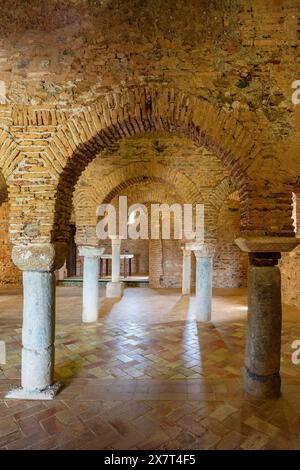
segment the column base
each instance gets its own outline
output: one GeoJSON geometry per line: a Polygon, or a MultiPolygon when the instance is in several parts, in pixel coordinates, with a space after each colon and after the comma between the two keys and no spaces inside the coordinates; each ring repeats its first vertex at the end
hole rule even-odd
{"type": "Polygon", "coordinates": [[[281,393],[281,378],[279,373],[269,376],[259,376],[251,372],[245,367],[244,376],[244,385],[246,393],[253,396],[260,398],[276,398],[280,397],[281,393]]]}
{"type": "Polygon", "coordinates": [[[122,282],[108,282],[106,286],[106,297],[111,298],[116,298],[121,297],[123,296],[124,288],[124,283],[122,282]]]}
{"type": "Polygon", "coordinates": [[[52,400],[57,394],[62,387],[62,383],[57,382],[50,386],[49,386],[42,390],[34,389],[36,390],[27,390],[21,387],[14,388],[6,394],[5,398],[13,399],[28,400],[52,400]]]}
{"type": "Polygon", "coordinates": [[[87,324],[92,323],[96,323],[98,320],[98,312],[96,317],[95,315],[92,316],[87,316],[86,314],[82,314],[82,323],[87,324]]]}
{"type": "Polygon", "coordinates": [[[197,307],[196,317],[197,321],[205,323],[207,323],[211,322],[212,318],[212,312],[210,308],[208,310],[208,306],[205,304],[203,307],[203,300],[201,303],[201,300],[196,297],[196,309],[197,307]]]}
{"type": "Polygon", "coordinates": [[[199,314],[197,319],[199,322],[206,323],[210,323],[211,321],[211,313],[209,314],[199,314]]]}

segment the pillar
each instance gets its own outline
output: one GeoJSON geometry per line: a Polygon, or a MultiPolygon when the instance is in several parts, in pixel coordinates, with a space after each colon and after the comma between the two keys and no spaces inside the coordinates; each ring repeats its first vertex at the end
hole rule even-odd
{"type": "Polygon", "coordinates": [[[35,399],[47,400],[52,399],[60,388],[60,383],[54,383],[54,378],[55,302],[55,277],[54,270],[60,268],[64,261],[66,248],[63,243],[56,244],[30,245],[26,247],[14,247],[12,255],[13,261],[23,272],[23,310],[22,343],[21,382],[21,386],[7,393],[6,398],[37,400],[35,399]]]}
{"type": "Polygon", "coordinates": [[[67,271],[66,265],[66,261],[63,266],[58,270],[56,271],[57,275],[57,281],[61,281],[65,279],[67,271]]]}
{"type": "Polygon", "coordinates": [[[112,248],[112,281],[107,283],[106,288],[106,297],[111,298],[122,297],[124,288],[123,282],[120,282],[120,264],[121,242],[122,238],[120,236],[116,236],[111,238],[112,248]]]}
{"type": "Polygon", "coordinates": [[[188,295],[190,294],[191,286],[191,250],[184,248],[182,248],[183,254],[182,275],[182,295],[188,295]]]}
{"type": "Polygon", "coordinates": [[[248,286],[248,318],[246,344],[245,373],[245,389],[247,393],[256,396],[268,398],[278,397],[280,394],[280,387],[281,383],[280,374],[281,338],[281,319],[282,315],[281,302],[281,280],[280,271],[276,264],[281,254],[277,253],[263,254],[264,258],[261,258],[261,253],[251,253],[249,257],[248,286]]]}
{"type": "Polygon", "coordinates": [[[198,310],[197,315],[197,319],[203,322],[207,322],[211,321],[212,305],[212,287],[213,265],[213,249],[204,247],[202,250],[196,250],[194,251],[196,259],[196,294],[197,308],[198,310]]]}
{"type": "Polygon", "coordinates": [[[290,251],[300,243],[300,239],[283,237],[247,237],[236,239],[237,245],[244,251],[248,252],[249,256],[248,283],[248,306],[244,384],[245,391],[249,394],[261,398],[275,398],[280,396],[281,381],[280,374],[281,340],[281,317],[282,313],[281,298],[281,280],[280,271],[277,265],[282,252],[290,251]]]}
{"type": "Polygon", "coordinates": [[[82,321],[85,323],[89,323],[97,321],[98,317],[99,295],[99,272],[100,258],[104,251],[104,248],[101,248],[89,246],[81,246],[79,249],[79,255],[84,257],[83,270],[83,294],[82,317],[82,321]]]}

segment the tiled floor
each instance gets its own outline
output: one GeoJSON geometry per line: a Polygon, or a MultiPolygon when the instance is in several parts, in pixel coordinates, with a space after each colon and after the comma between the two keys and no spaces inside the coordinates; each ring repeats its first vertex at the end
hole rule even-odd
{"type": "Polygon", "coordinates": [[[60,287],[57,293],[56,374],[66,385],[53,402],[39,402],[4,400],[4,394],[11,386],[19,384],[20,368],[20,343],[22,300],[20,289],[0,288],[0,339],[7,342],[7,363],[0,371],[0,448],[5,449],[227,449],[300,449],[300,366],[291,364],[292,341],[300,338],[300,311],[285,306],[283,320],[282,367],[283,391],[281,399],[266,401],[246,397],[243,392],[242,375],[246,311],[246,294],[245,290],[215,291],[213,303],[213,320],[211,324],[195,323],[195,312],[197,308],[195,298],[181,297],[179,291],[136,288],[126,289],[124,298],[119,303],[105,298],[102,290],[98,324],[84,325],[80,323],[81,301],[81,289],[77,287],[60,287]]]}

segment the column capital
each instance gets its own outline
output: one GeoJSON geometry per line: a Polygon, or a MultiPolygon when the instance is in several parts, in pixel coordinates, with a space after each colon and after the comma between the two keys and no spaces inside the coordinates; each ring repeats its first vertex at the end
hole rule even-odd
{"type": "Polygon", "coordinates": [[[80,246],[79,249],[79,255],[84,257],[91,258],[100,258],[103,253],[104,253],[105,249],[106,248],[91,246],[80,246]]]}
{"type": "Polygon", "coordinates": [[[24,245],[14,245],[12,251],[12,259],[15,265],[22,271],[28,271],[51,272],[62,267],[64,263],[67,249],[67,243],[55,242],[57,243],[34,244],[24,245]]]}
{"type": "Polygon", "coordinates": [[[203,245],[201,249],[199,250],[194,250],[194,255],[195,253],[196,258],[211,258],[214,256],[215,250],[215,246],[210,244],[206,244],[208,245],[203,245]]]}
{"type": "Polygon", "coordinates": [[[190,257],[192,252],[191,250],[186,248],[187,247],[182,246],[184,247],[181,247],[182,252],[184,257],[187,256],[185,257],[190,257]]]}
{"type": "Polygon", "coordinates": [[[252,237],[241,237],[235,240],[235,242],[239,248],[243,251],[250,253],[272,253],[289,252],[293,250],[300,244],[300,238],[292,237],[274,237],[270,236],[260,237],[252,237]]]}
{"type": "Polygon", "coordinates": [[[183,247],[187,250],[194,251],[198,250],[202,250],[203,246],[203,244],[202,242],[190,241],[191,242],[186,242],[183,247]]]}

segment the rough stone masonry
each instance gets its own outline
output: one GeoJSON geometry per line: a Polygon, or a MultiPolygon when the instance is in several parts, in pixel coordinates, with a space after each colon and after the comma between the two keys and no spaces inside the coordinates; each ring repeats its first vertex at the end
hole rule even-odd
{"type": "MultiPolygon", "coordinates": [[[[86,218],[78,216],[78,236],[89,231],[91,210],[89,193],[96,184],[89,175],[91,160],[102,178],[97,190],[100,197],[110,195],[125,177],[129,183],[118,190],[132,188],[133,178],[146,176],[135,164],[133,154],[142,156],[152,179],[167,188],[180,186],[182,194],[173,194],[176,200],[181,197],[202,198],[206,206],[210,224],[209,235],[222,251],[215,258],[215,283],[224,286],[245,284],[245,269],[232,245],[233,238],[217,228],[232,219],[231,233],[236,232],[233,209],[238,209],[240,231],[247,235],[294,236],[292,216],[292,193],[299,194],[299,108],[291,102],[291,83],[298,78],[299,32],[299,1],[217,0],[163,1],[98,1],[87,0],[26,2],[2,0],[1,5],[0,50],[0,161],[3,200],[2,214],[6,213],[1,232],[5,269],[1,267],[1,282],[19,282],[20,276],[10,260],[11,245],[45,244],[68,241],[70,216],[80,213],[80,201],[88,200],[86,218]],[[222,274],[221,266],[233,256],[237,267],[222,274]],[[233,208],[227,202],[233,193],[237,203],[233,208]],[[162,174],[160,165],[168,165],[168,171],[162,174]],[[152,138],[144,138],[151,131],[152,138]]],[[[298,257],[294,256],[282,260],[284,296],[291,302],[297,302],[289,290],[298,285],[298,257]]],[[[171,278],[159,262],[159,283],[177,286],[180,269],[171,278]]]]}

